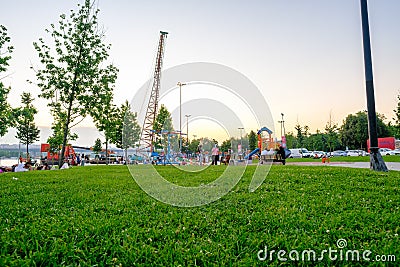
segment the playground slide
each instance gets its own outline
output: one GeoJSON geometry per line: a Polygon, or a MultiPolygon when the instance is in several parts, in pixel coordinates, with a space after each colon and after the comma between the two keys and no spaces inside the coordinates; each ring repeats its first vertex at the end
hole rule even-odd
{"type": "Polygon", "coordinates": [[[259,151],[259,148],[257,148],[251,152],[247,155],[246,154],[245,159],[248,159],[253,155],[259,151]]]}

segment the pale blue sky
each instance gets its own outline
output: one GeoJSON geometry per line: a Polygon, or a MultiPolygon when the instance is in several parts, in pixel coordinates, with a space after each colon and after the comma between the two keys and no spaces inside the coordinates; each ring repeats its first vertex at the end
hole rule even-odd
{"type": "MultiPolygon", "coordinates": [[[[198,61],[219,63],[235,69],[250,78],[258,87],[266,99],[275,120],[279,121],[281,112],[285,113],[286,131],[292,131],[297,121],[302,125],[309,125],[312,131],[323,129],[331,113],[334,121],[340,124],[346,115],[366,108],[362,51],[359,0],[324,0],[202,1],[141,1],[99,0],[100,22],[106,28],[106,42],[112,43],[111,60],[121,71],[116,85],[115,100],[117,105],[126,99],[131,100],[135,92],[151,76],[158,39],[158,31],[163,30],[169,32],[165,55],[164,69],[181,64],[198,61]]],[[[37,65],[38,59],[31,43],[41,37],[46,37],[44,30],[57,21],[60,14],[76,8],[78,1],[15,0],[3,3],[0,23],[7,27],[15,49],[9,70],[12,75],[2,81],[12,87],[11,103],[15,106],[19,105],[19,96],[24,89],[37,95],[40,90],[24,82],[35,77],[29,67],[31,63],[37,65]]],[[[392,119],[400,87],[400,29],[400,0],[368,0],[369,5],[377,110],[392,119]]],[[[38,125],[51,126],[51,120],[43,100],[34,102],[41,110],[37,117],[38,125]]],[[[10,134],[0,139],[0,143],[10,142],[10,134]]],[[[79,143],[90,142],[80,138],[79,143]]],[[[279,130],[279,123],[274,127],[279,130]]]]}

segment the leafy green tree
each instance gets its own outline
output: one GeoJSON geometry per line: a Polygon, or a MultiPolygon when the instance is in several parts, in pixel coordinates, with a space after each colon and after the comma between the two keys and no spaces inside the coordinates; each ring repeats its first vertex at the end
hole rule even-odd
{"type": "Polygon", "coordinates": [[[200,143],[200,139],[192,139],[190,142],[189,147],[189,151],[193,152],[191,153],[196,153],[197,151],[197,149],[200,143]]]}
{"type": "MultiPolygon", "coordinates": [[[[168,144],[168,135],[166,134],[161,134],[164,132],[172,132],[174,131],[173,127],[171,114],[165,106],[166,105],[161,105],[161,106],[154,122],[153,127],[153,128],[158,135],[154,142],[154,147],[157,149],[165,148],[163,149],[166,151],[168,144]]],[[[173,150],[176,150],[179,145],[177,142],[178,142],[178,137],[176,136],[170,136],[170,146],[172,143],[173,150]]]]}
{"type": "Polygon", "coordinates": [[[39,140],[39,135],[40,131],[34,122],[34,115],[37,114],[37,109],[33,106],[32,102],[34,100],[29,92],[23,92],[21,96],[21,103],[24,105],[19,109],[17,123],[16,129],[17,128],[16,138],[20,140],[21,143],[26,145],[26,152],[28,156],[29,150],[29,145],[39,140]]]}
{"type": "Polygon", "coordinates": [[[102,148],[102,143],[100,139],[98,137],[95,141],[95,143],[93,147],[93,151],[95,154],[99,154],[101,152],[102,148]]]}
{"type": "Polygon", "coordinates": [[[141,129],[137,121],[137,114],[132,111],[130,104],[126,101],[119,109],[118,114],[118,118],[115,129],[115,133],[112,137],[112,142],[119,148],[123,149],[125,156],[125,160],[127,160],[127,150],[134,147],[138,144],[140,137],[140,133],[141,129]]]}
{"type": "Polygon", "coordinates": [[[258,141],[256,133],[252,130],[251,130],[248,136],[249,148],[252,152],[257,146],[258,141]]]}
{"type": "Polygon", "coordinates": [[[300,148],[304,146],[305,142],[305,138],[302,128],[298,123],[295,127],[296,133],[297,133],[296,138],[297,139],[296,146],[300,148]]]}
{"type": "Polygon", "coordinates": [[[10,42],[10,37],[8,36],[6,27],[0,24],[0,137],[5,135],[9,127],[14,126],[13,110],[10,106],[7,101],[8,93],[9,95],[10,88],[6,88],[1,81],[4,77],[1,76],[1,73],[6,72],[9,65],[9,61],[11,58],[11,54],[14,50],[13,46],[8,45],[10,42]]]}
{"type": "Polygon", "coordinates": [[[333,123],[331,119],[330,117],[330,119],[326,125],[325,128],[326,143],[327,151],[331,152],[339,148],[340,148],[341,144],[340,145],[340,140],[338,132],[339,128],[338,128],[337,124],[333,123]]]}
{"type": "Polygon", "coordinates": [[[51,101],[48,105],[52,110],[52,114],[56,114],[62,118],[63,141],[60,162],[63,162],[64,154],[68,140],[69,130],[81,121],[88,115],[91,109],[98,106],[104,98],[109,95],[113,88],[117,75],[118,69],[111,64],[106,64],[109,54],[110,46],[103,43],[104,35],[98,24],[98,16],[99,10],[94,8],[90,0],[85,0],[84,5],[78,5],[79,10],[76,12],[72,10],[70,16],[61,15],[57,26],[51,23],[51,29],[46,31],[53,38],[54,46],[47,45],[41,37],[38,42],[34,42],[34,46],[40,58],[43,68],[35,70],[38,85],[41,90],[40,96],[51,101]]]}
{"type": "Polygon", "coordinates": [[[400,138],[400,93],[397,97],[398,100],[396,109],[394,110],[393,110],[395,114],[394,121],[395,121],[394,125],[388,125],[392,128],[392,132],[393,134],[396,138],[400,138]]]}
{"type": "MultiPolygon", "coordinates": [[[[340,138],[343,145],[349,147],[349,149],[366,148],[366,143],[368,139],[368,120],[366,111],[360,111],[355,114],[349,114],[345,119],[340,129],[340,138]]],[[[383,122],[385,118],[382,114],[377,114],[377,125],[378,137],[387,137],[390,133],[389,127],[383,122]]]]}
{"type": "Polygon", "coordinates": [[[116,141],[115,139],[119,117],[119,112],[114,104],[112,104],[112,99],[113,97],[112,92],[108,92],[108,94],[102,97],[102,101],[100,102],[91,109],[90,113],[94,120],[96,126],[98,130],[103,132],[105,139],[106,159],[106,163],[108,166],[108,161],[109,157],[108,148],[109,141],[112,140],[116,141]]]}
{"type": "Polygon", "coordinates": [[[228,140],[223,141],[220,148],[220,151],[226,152],[230,149],[232,149],[231,144],[231,139],[226,139],[228,140]]]}
{"type": "Polygon", "coordinates": [[[295,136],[294,136],[292,132],[287,132],[285,138],[286,136],[286,144],[288,149],[296,148],[297,146],[297,140],[295,136]]]}

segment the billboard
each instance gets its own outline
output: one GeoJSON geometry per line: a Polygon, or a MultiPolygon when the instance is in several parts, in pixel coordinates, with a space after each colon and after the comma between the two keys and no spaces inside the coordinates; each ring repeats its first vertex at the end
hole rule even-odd
{"type": "MultiPolygon", "coordinates": [[[[396,141],[394,137],[385,137],[383,138],[378,138],[378,147],[381,148],[388,148],[394,150],[395,148],[396,141]]],[[[368,138],[367,143],[368,151],[370,147],[370,143],[368,138]]]]}

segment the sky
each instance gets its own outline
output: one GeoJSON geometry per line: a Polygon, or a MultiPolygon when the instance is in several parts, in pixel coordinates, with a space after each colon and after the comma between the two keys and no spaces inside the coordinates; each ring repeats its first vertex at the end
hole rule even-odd
{"type": "MultiPolygon", "coordinates": [[[[284,114],[286,132],[294,131],[295,124],[308,125],[312,131],[323,130],[330,117],[339,126],[347,115],[366,109],[366,104],[359,0],[255,0],[251,1],[227,0],[213,1],[209,0],[197,1],[192,0],[144,1],[100,0],[98,4],[100,10],[99,23],[104,26],[106,37],[105,42],[112,44],[109,60],[120,70],[115,89],[115,103],[119,105],[126,100],[131,101],[135,94],[152,75],[160,30],[169,32],[164,57],[164,70],[186,63],[199,62],[209,62],[223,65],[242,73],[255,84],[265,98],[272,115],[276,134],[280,135],[281,112],[284,114]]],[[[23,91],[30,91],[36,98],[34,104],[39,110],[35,120],[42,130],[40,143],[47,139],[52,121],[44,100],[37,97],[41,90],[25,80],[36,80],[30,66],[41,67],[32,43],[41,37],[48,38],[45,29],[58,21],[59,15],[77,9],[78,0],[35,0],[16,0],[3,3],[0,24],[7,27],[12,44],[15,48],[6,78],[1,81],[12,88],[8,101],[15,107],[20,105],[20,96],[23,91]]],[[[377,112],[385,114],[389,122],[394,116],[393,110],[397,104],[397,96],[400,92],[400,36],[399,32],[400,18],[400,0],[368,0],[376,103],[377,112]]],[[[224,137],[224,130],[213,122],[197,121],[189,122],[191,134],[224,137]]],[[[94,139],[101,136],[94,128],[90,119],[86,119],[76,130],[80,135],[77,145],[92,145],[94,139]]],[[[0,139],[0,143],[18,143],[13,129],[8,134],[0,139]]],[[[183,91],[184,97],[197,97],[193,90],[183,91]]],[[[210,88],[196,90],[210,93],[210,88]]],[[[245,132],[249,132],[252,127],[245,127],[245,132]]],[[[239,137],[239,129],[235,134],[239,137]]]]}

